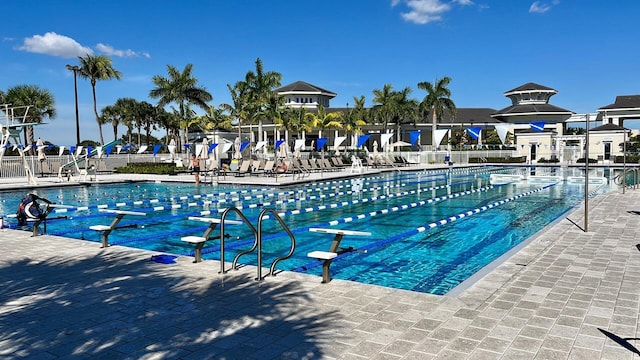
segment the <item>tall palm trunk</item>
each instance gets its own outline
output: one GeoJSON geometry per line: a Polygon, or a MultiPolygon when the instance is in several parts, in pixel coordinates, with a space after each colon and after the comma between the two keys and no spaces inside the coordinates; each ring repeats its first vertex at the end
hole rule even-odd
{"type": "Polygon", "coordinates": [[[98,125],[99,130],[100,142],[103,146],[104,145],[104,141],[102,129],[100,119],[97,110],[97,106],[96,87],[95,89],[96,84],[96,80],[92,78],[91,82],[93,95],[93,108],[96,119],[96,121],[98,125]]]}

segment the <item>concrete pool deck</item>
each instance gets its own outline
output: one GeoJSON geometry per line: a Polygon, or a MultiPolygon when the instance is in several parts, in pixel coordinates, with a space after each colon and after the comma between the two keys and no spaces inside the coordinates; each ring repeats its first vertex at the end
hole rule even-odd
{"type": "Polygon", "coordinates": [[[632,212],[640,209],[640,190],[627,190],[625,194],[617,190],[590,200],[588,232],[582,232],[584,209],[580,208],[537,234],[525,247],[455,296],[438,296],[337,280],[322,285],[318,276],[285,272],[255,282],[256,269],[248,265],[221,276],[217,260],[194,264],[191,257],[179,257],[174,265],[150,261],[154,252],[116,246],[101,250],[98,243],[45,235],[32,238],[30,232],[0,229],[0,358],[83,359],[409,359],[639,359],[640,340],[637,323],[640,312],[640,252],[636,247],[640,233],[640,216],[632,212]]]}

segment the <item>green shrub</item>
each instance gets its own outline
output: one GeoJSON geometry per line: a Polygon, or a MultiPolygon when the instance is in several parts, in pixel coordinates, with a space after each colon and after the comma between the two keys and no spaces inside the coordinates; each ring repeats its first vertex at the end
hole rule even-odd
{"type": "Polygon", "coordinates": [[[537,163],[559,163],[559,159],[554,157],[555,158],[550,159],[546,160],[548,159],[542,158],[538,159],[537,163]]]}
{"type": "Polygon", "coordinates": [[[626,160],[626,163],[640,163],[640,155],[628,155],[627,154],[626,159],[622,156],[615,156],[614,161],[615,163],[619,163],[621,164],[625,162],[626,160]]]}
{"type": "Polygon", "coordinates": [[[146,174],[175,175],[177,170],[182,170],[185,168],[177,168],[175,163],[153,163],[145,162],[143,163],[129,163],[123,167],[116,167],[114,170],[115,173],[123,173],[146,174]]]}
{"type": "Polygon", "coordinates": [[[522,163],[526,162],[526,157],[487,157],[485,158],[469,158],[468,162],[471,163],[522,163]]]}

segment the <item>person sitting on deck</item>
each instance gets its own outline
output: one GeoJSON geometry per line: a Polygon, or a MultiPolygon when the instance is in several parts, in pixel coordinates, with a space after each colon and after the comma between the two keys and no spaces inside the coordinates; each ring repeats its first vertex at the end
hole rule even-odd
{"type": "Polygon", "coordinates": [[[277,166],[275,170],[276,173],[286,173],[288,169],[286,162],[283,162],[277,166]]]}

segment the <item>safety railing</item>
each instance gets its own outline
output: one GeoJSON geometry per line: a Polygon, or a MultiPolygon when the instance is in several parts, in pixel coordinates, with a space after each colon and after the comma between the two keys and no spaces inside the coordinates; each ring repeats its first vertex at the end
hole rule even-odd
{"type": "MultiPolygon", "coordinates": [[[[257,246],[258,231],[256,229],[251,223],[248,218],[244,215],[242,211],[235,207],[229,207],[222,213],[221,218],[221,226],[220,228],[221,234],[225,234],[225,223],[226,218],[230,212],[236,213],[250,229],[254,236],[254,242],[252,246],[249,250],[243,251],[237,254],[234,258],[232,265],[232,269],[235,270],[237,265],[238,260],[240,256],[253,252],[257,246]]],[[[220,269],[219,273],[222,274],[226,273],[225,264],[225,237],[221,235],[220,246],[220,269]]]]}
{"type": "Polygon", "coordinates": [[[263,209],[258,218],[258,228],[256,240],[257,248],[257,275],[256,280],[259,281],[263,280],[262,273],[262,224],[265,216],[270,212],[288,234],[291,240],[291,246],[288,254],[277,258],[271,264],[268,276],[275,276],[275,267],[277,263],[290,257],[293,255],[296,246],[295,237],[288,227],[277,213],[275,209],[263,209]]]}

